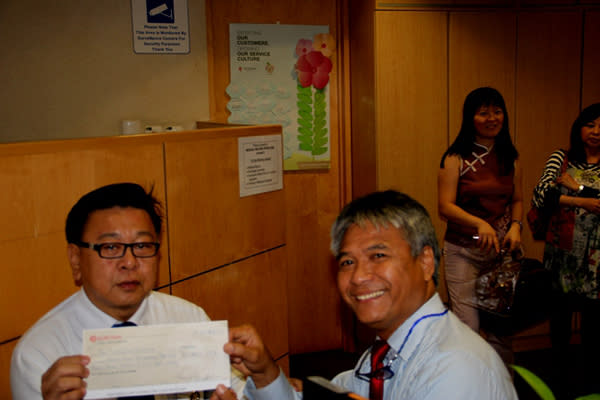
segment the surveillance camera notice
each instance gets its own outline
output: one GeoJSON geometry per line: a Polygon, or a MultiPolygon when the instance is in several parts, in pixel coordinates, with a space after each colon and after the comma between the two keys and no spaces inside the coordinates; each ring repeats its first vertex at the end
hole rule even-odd
{"type": "Polygon", "coordinates": [[[239,170],[240,192],[240,197],[245,197],[251,195],[283,189],[282,162],[282,135],[273,135],[271,136],[264,136],[244,137],[238,138],[239,170]]]}
{"type": "Polygon", "coordinates": [[[132,22],[134,52],[138,54],[186,54],[190,53],[189,34],[188,7],[187,0],[131,0],[132,22]]]}

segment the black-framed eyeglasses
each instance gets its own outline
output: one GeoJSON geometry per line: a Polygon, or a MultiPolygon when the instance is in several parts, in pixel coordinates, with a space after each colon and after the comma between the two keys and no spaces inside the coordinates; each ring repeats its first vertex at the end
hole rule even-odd
{"type": "Polygon", "coordinates": [[[110,259],[116,259],[124,256],[128,248],[131,248],[132,254],[138,258],[147,258],[154,257],[157,253],[161,244],[157,242],[139,242],[129,243],[113,242],[94,244],[80,241],[75,243],[78,246],[95,250],[101,258],[110,259]]]}
{"type": "Polygon", "coordinates": [[[362,359],[359,366],[355,371],[355,375],[358,379],[369,382],[372,378],[386,380],[390,379],[394,376],[394,372],[392,371],[391,366],[396,359],[400,353],[396,353],[386,364],[386,365],[373,371],[362,373],[360,372],[366,359],[370,359],[370,353],[367,353],[362,359]]]}

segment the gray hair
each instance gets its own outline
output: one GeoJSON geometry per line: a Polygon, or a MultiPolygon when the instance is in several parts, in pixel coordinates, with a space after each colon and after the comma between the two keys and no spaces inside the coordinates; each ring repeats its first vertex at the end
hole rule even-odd
{"type": "Polygon", "coordinates": [[[381,192],[374,192],[365,196],[355,199],[344,207],[333,224],[331,230],[331,251],[336,258],[339,256],[343,240],[348,229],[355,224],[362,228],[369,222],[378,229],[392,226],[400,230],[404,238],[409,244],[413,258],[418,257],[425,247],[429,246],[433,250],[435,263],[434,281],[437,282],[437,278],[440,256],[440,250],[435,231],[427,210],[418,202],[406,194],[391,190],[381,192]]]}

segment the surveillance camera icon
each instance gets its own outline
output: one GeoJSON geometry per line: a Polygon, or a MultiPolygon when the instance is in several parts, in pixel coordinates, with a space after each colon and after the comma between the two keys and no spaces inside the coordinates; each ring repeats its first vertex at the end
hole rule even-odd
{"type": "Polygon", "coordinates": [[[160,5],[153,8],[149,10],[148,14],[151,16],[163,15],[164,16],[172,19],[173,17],[172,12],[173,11],[168,9],[168,6],[164,3],[160,5]],[[170,11],[167,14],[166,11],[170,11]]]}
{"type": "Polygon", "coordinates": [[[155,7],[149,11],[149,15],[154,16],[162,13],[168,9],[167,5],[163,3],[163,4],[156,7],[155,7]]]}

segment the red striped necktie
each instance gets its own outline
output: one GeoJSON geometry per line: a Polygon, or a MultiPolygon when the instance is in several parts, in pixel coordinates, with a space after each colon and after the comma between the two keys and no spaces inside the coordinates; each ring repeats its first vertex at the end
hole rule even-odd
{"type": "Polygon", "coordinates": [[[382,369],[383,367],[383,361],[390,347],[385,340],[377,340],[373,345],[371,352],[371,371],[372,375],[370,379],[369,394],[369,400],[383,400],[383,394],[384,378],[382,369]]]}

